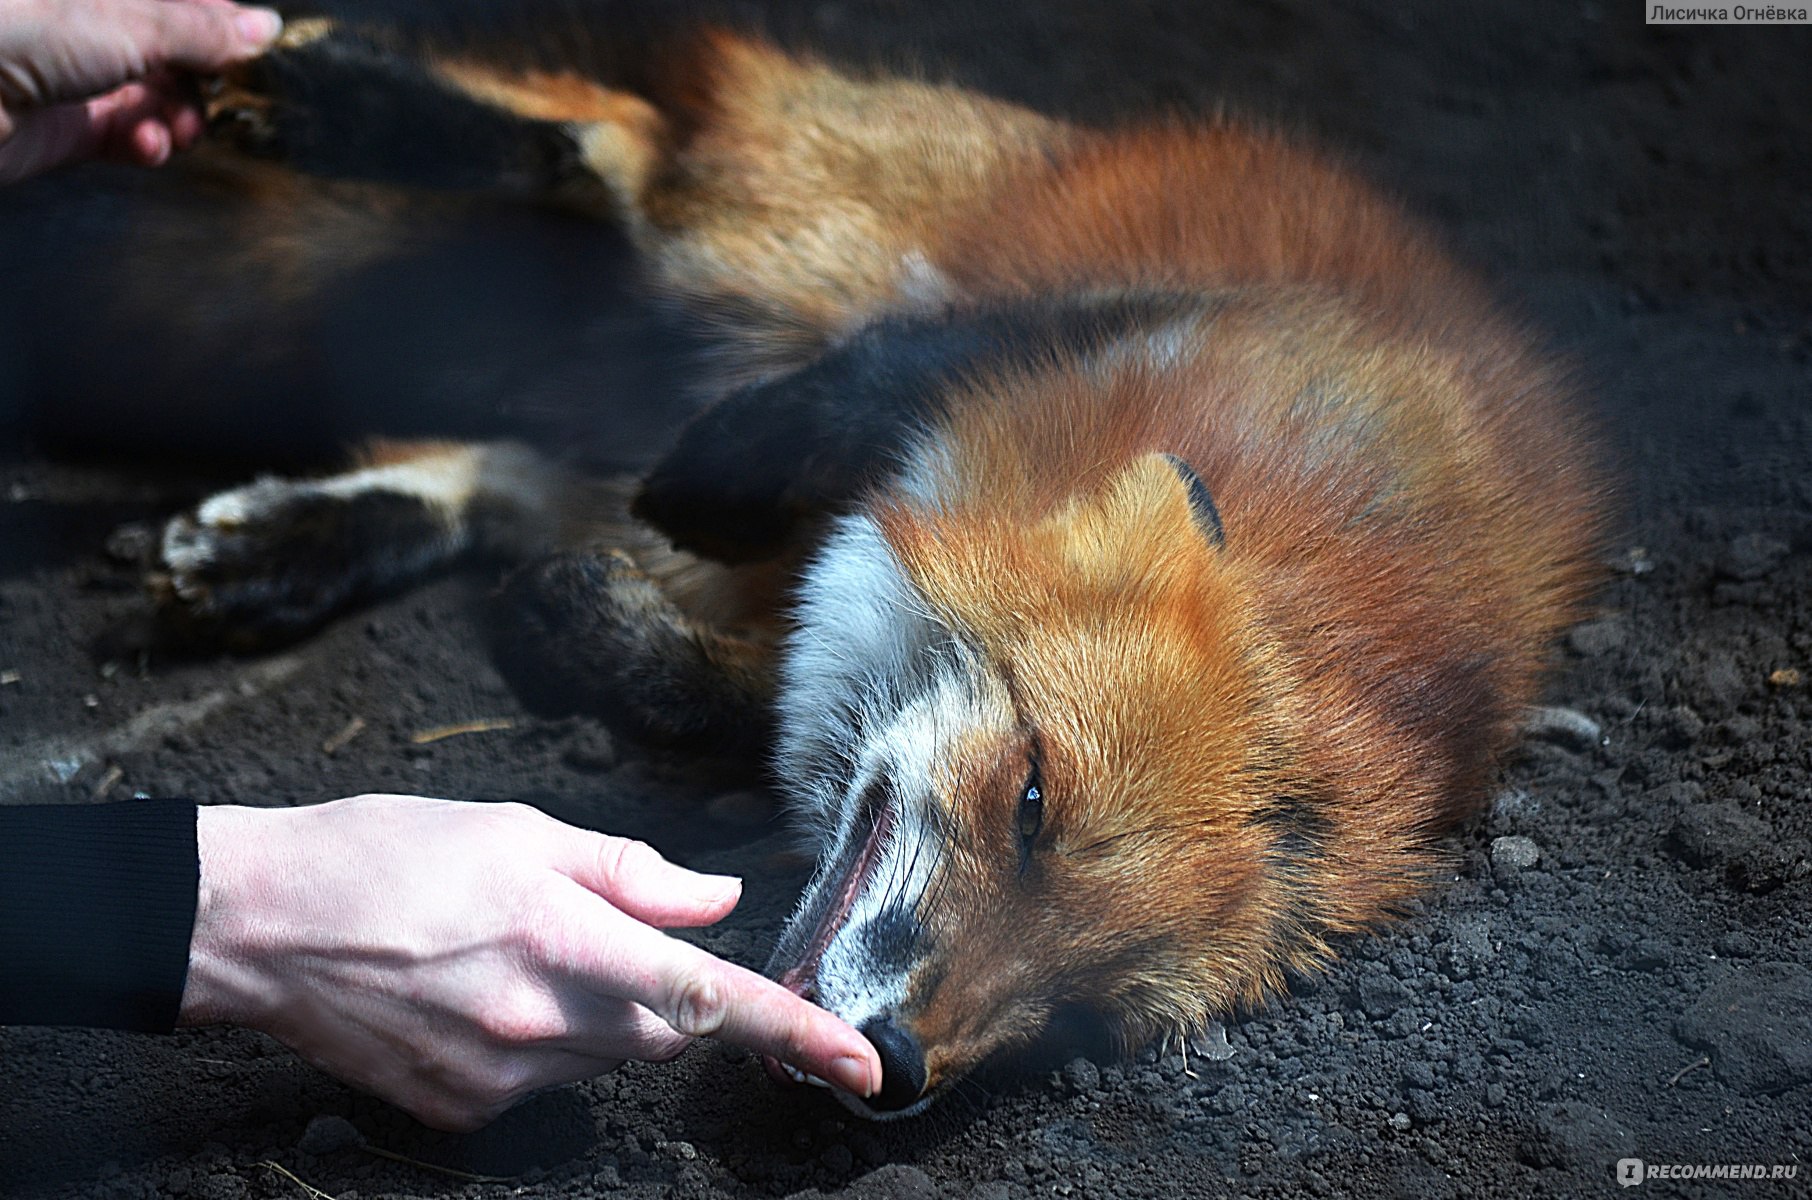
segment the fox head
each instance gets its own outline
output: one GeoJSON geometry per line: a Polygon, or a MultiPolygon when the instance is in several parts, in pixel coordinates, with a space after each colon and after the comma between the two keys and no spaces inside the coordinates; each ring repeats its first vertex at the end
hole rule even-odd
{"type": "Polygon", "coordinates": [[[1293,772],[1287,692],[1240,573],[1236,529],[1223,530],[1208,487],[1181,458],[1146,452],[1103,471],[1078,492],[1017,513],[921,472],[839,524],[806,577],[782,690],[782,764],[821,847],[821,863],[769,966],[772,975],[867,1033],[885,1064],[885,1089],[858,1110],[875,1117],[911,1114],[989,1055],[1036,1040],[1056,1015],[1079,1005],[1100,1015],[1128,1046],[1164,1031],[1190,1027],[1277,984],[1281,967],[1313,953],[1318,939],[1295,883],[1318,820],[1293,772]]]}

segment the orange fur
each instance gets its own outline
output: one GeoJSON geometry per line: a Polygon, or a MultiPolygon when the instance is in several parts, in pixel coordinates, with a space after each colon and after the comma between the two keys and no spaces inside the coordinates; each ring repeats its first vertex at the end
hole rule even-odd
{"type": "MultiPolygon", "coordinates": [[[[770,267],[745,246],[772,229],[770,214],[711,201],[714,222],[686,229],[776,298],[810,286],[813,324],[859,317],[902,251],[918,248],[961,301],[1050,292],[1167,290],[1200,296],[1180,359],[1061,365],[973,381],[938,440],[951,465],[931,508],[884,489],[875,502],[887,538],[933,610],[971,637],[1010,680],[1012,704],[938,787],[952,847],[937,909],[923,913],[939,953],[902,1013],[927,1051],[931,1087],[1036,1030],[1058,1004],[1082,1001],[1114,1011],[1131,1041],[1255,1000],[1330,956],[1329,939],[1377,922],[1428,879],[1439,860],[1431,837],[1473,806],[1536,686],[1548,643],[1581,612],[1602,511],[1588,447],[1559,374],[1411,220],[1352,175],[1278,137],[1227,123],[1162,125],[1101,135],[1019,124],[988,110],[988,136],[1012,127],[1033,151],[991,156],[955,190],[907,187],[913,215],[889,220],[890,238],[864,232],[832,267],[863,286],[830,293],[770,267]],[[1020,887],[1005,873],[1026,725],[1040,730],[1052,815],[1049,864],[1033,886],[1020,887]],[[1145,455],[1179,454],[1208,481],[1229,527],[1224,552],[1204,543],[1177,478],[1145,455]],[[1300,862],[1267,816],[1283,796],[1309,815],[1300,862]]],[[[758,89],[737,91],[722,145],[817,183],[774,138],[758,89]]],[[[975,122],[976,113],[934,105],[916,123],[975,122]]],[[[935,169],[921,149],[912,159],[889,179],[935,169]]]]}
{"type": "MultiPolygon", "coordinates": [[[[1101,1008],[1129,1042],[1208,1019],[1328,960],[1332,939],[1381,920],[1427,879],[1440,859],[1432,838],[1476,803],[1538,685],[1547,646],[1588,595],[1604,505],[1565,378],[1414,221],[1352,173],[1275,135],[1221,120],[1087,131],[958,89],[910,80],[860,80],[754,40],[711,31],[670,54],[681,76],[643,97],[575,73],[434,59],[445,83],[522,116],[568,123],[660,290],[721,321],[732,353],[720,386],[782,376],[880,317],[964,311],[1034,297],[1168,297],[1171,305],[1104,347],[1070,348],[965,375],[902,476],[858,503],[929,617],[970,664],[960,721],[931,735],[924,795],[896,786],[894,804],[923,803],[941,855],[913,916],[929,933],[892,1020],[923,1047],[928,1091],[999,1049],[1027,1041],[1065,1004],[1101,1008]],[[1030,762],[1049,792],[1033,858],[1014,829],[1030,762]],[[1206,536],[1191,488],[1168,456],[1186,461],[1213,496],[1226,541],[1206,536]]],[[[778,594],[773,570],[734,604],[739,577],[673,555],[654,572],[681,596],[744,620],[778,594]]]]}
{"type": "Polygon", "coordinates": [[[665,288],[696,303],[758,314],[729,333],[758,369],[804,359],[877,314],[1049,294],[1185,294],[1193,307],[1112,362],[1056,361],[970,380],[937,435],[936,501],[884,485],[868,505],[919,594],[942,621],[972,640],[1006,684],[942,766],[934,790],[947,832],[938,906],[920,913],[937,948],[899,1015],[925,1047],[931,1087],[1033,1033],[1064,1002],[1107,1008],[1131,1041],[1253,1001],[1330,956],[1329,939],[1377,922],[1427,879],[1439,859],[1430,838],[1473,805],[1535,691],[1548,642],[1581,611],[1602,511],[1589,450],[1560,375],[1414,221],[1352,173],[1275,135],[1221,120],[1088,132],[957,90],[914,82],[855,80],[748,40],[715,33],[700,41],[686,136],[656,148],[664,163],[637,175],[630,225],[665,288]],[[1012,879],[1012,812],[1034,730],[1051,796],[1048,856],[1028,883],[1012,879]],[[1192,521],[1185,487],[1153,452],[1180,455],[1206,480],[1226,521],[1227,547],[1211,547],[1192,521]]]}

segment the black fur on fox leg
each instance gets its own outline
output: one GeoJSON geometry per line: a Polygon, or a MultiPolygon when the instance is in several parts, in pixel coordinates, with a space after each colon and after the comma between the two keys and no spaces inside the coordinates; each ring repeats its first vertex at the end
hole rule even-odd
{"type": "Polygon", "coordinates": [[[210,133],[250,156],[273,159],[309,174],[423,188],[536,198],[588,176],[571,136],[557,124],[519,117],[462,95],[432,75],[413,54],[358,31],[336,29],[314,42],[277,49],[234,70],[219,82],[219,92],[211,104],[210,133]]]}
{"type": "Polygon", "coordinates": [[[992,369],[1085,358],[1136,330],[1157,328],[1201,301],[1162,293],[1019,300],[937,314],[888,317],[872,323],[798,372],[735,392],[690,422],[673,448],[648,474],[632,508],[636,516],[660,529],[684,550],[728,564],[775,558],[819,518],[841,512],[898,466],[902,450],[946,412],[950,391],[992,369]]]}
{"type": "Polygon", "coordinates": [[[706,748],[725,757],[756,757],[771,741],[774,685],[769,647],[705,627],[684,616],[653,581],[625,553],[593,550],[554,554],[513,572],[496,596],[494,625],[499,668],[531,705],[555,711],[587,710],[650,740],[706,748]]]}
{"type": "Polygon", "coordinates": [[[232,514],[210,513],[210,505],[171,520],[165,528],[147,584],[157,605],[162,648],[251,652],[294,642],[348,609],[402,589],[457,558],[466,543],[418,497],[379,489],[343,496],[303,490],[282,494],[286,485],[273,480],[244,490],[248,502],[232,514]]]}

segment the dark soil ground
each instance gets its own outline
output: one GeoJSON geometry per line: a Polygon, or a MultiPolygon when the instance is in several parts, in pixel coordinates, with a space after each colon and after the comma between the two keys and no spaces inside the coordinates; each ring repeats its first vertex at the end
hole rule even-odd
{"type": "MultiPolygon", "coordinates": [[[[1453,878],[1399,926],[1351,945],[1336,971],[1228,1027],[1225,1058],[1154,1054],[987,1075],[914,1121],[868,1126],[813,1092],[777,1091],[747,1054],[712,1047],[539,1097],[474,1137],[440,1136],[312,1071],[275,1043],[235,1030],[148,1037],[46,1029],[0,1030],[0,1194],[26,1196],[303,1197],[298,1178],[341,1200],[430,1195],[1055,1196],[1606,1194],[1617,1162],[1800,1164],[1797,1182],[1647,1183],[1667,1195],[1807,1195],[1812,1164],[1812,748],[1812,478],[1812,29],[1645,29],[1636,1],[1484,5],[1253,0],[1246,4],[928,1],[793,4],[788,23],[835,55],[905,58],[999,94],[1086,118],[1222,104],[1282,121],[1342,148],[1441,226],[1581,368],[1623,483],[1624,508],[1598,616],[1566,638],[1550,698],[1591,722],[1542,730],[1504,770],[1488,809],[1452,840],[1453,878]],[[469,1183],[372,1156],[321,1117],[349,1120],[370,1146],[500,1179],[469,1183]]],[[[648,838],[685,863],[749,877],[745,908],[701,941],[719,954],[758,965],[804,874],[762,792],[724,772],[648,752],[586,720],[529,713],[481,651],[485,573],[455,576],[340,622],[293,651],[260,659],[140,664],[95,654],[96,639],[139,605],[132,579],[102,554],[114,524],[164,514],[259,463],[192,468],[161,452],[124,465],[82,460],[15,438],[0,473],[0,799],[82,801],[141,793],[291,805],[369,790],[527,799],[568,820],[648,838]],[[507,718],[514,727],[414,746],[413,731],[478,718],[507,718]],[[331,754],[321,748],[357,718],[364,731],[331,754]]],[[[109,298],[68,272],[22,272],[2,285],[22,309],[9,327],[13,394],[59,396],[44,346],[62,345],[71,371],[160,353],[129,332],[93,333],[75,319],[109,298]]],[[[0,196],[0,256],[21,264],[136,205],[137,182],[92,169],[0,196]]]]}

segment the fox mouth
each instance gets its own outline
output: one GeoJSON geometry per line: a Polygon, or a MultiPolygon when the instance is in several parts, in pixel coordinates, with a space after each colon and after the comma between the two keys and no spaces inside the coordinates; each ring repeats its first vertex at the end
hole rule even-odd
{"type": "MultiPolygon", "coordinates": [[[[896,818],[885,787],[868,788],[849,837],[845,841],[841,861],[829,865],[823,873],[813,906],[822,910],[812,931],[793,962],[775,977],[781,985],[807,1001],[819,1002],[818,973],[824,954],[846,922],[857,900],[868,890],[892,833],[896,818]]],[[[763,1056],[764,1067],[776,1081],[829,1086],[770,1056],[763,1056]]],[[[781,965],[785,942],[768,966],[770,976],[781,965]]],[[[807,919],[809,910],[796,917],[796,925],[807,919]]],[[[784,942],[793,941],[790,928],[784,942]]]]}

